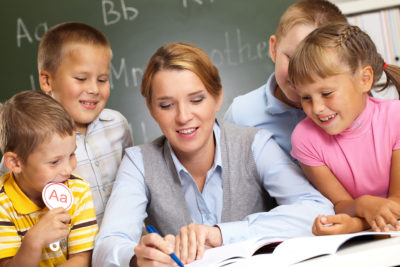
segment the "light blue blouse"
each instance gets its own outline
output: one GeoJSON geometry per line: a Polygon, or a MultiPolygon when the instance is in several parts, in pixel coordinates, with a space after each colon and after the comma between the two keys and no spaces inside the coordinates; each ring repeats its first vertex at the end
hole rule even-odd
{"type": "MultiPolygon", "coordinates": [[[[191,175],[179,161],[173,152],[171,152],[175,166],[181,182],[187,206],[194,223],[209,225],[218,225],[221,230],[223,240],[223,244],[227,244],[261,236],[267,236],[283,238],[306,235],[311,235],[311,228],[315,217],[319,214],[334,214],[333,205],[309,184],[300,170],[281,149],[267,131],[261,130],[256,134],[252,146],[252,150],[262,184],[271,196],[275,198],[279,206],[267,212],[252,214],[240,221],[221,223],[222,204],[223,202],[222,173],[224,169],[222,165],[220,151],[220,128],[216,122],[213,129],[216,142],[216,148],[213,167],[208,171],[205,184],[202,192],[199,191],[191,175]]],[[[140,148],[136,146],[127,149],[119,169],[112,193],[107,205],[102,225],[96,240],[93,255],[93,266],[128,266],[130,260],[134,254],[134,250],[141,238],[143,222],[147,215],[148,193],[144,180],[144,169],[142,155],[140,148]]]]}

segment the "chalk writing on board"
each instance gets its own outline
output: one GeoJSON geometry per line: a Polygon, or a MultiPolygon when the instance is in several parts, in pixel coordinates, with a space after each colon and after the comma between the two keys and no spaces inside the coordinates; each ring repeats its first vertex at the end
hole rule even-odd
{"type": "Polygon", "coordinates": [[[144,143],[148,143],[149,141],[148,136],[146,132],[146,127],[144,122],[142,120],[140,123],[142,132],[144,139],[144,143]]]}
{"type": "MultiPolygon", "coordinates": [[[[191,1],[200,5],[203,5],[205,1],[203,0],[193,0],[191,1]]],[[[188,4],[188,0],[182,0],[182,3],[185,8],[187,8],[188,4]]],[[[212,3],[215,1],[213,0],[209,0],[210,3],[212,3]]]]}
{"type": "Polygon", "coordinates": [[[246,62],[265,59],[268,54],[268,47],[266,41],[261,41],[254,45],[248,42],[242,40],[241,29],[236,29],[236,33],[232,36],[229,32],[225,32],[224,37],[225,45],[223,49],[212,49],[209,54],[213,62],[217,66],[226,65],[233,66],[237,66],[246,62]]]}
{"type": "MultiPolygon", "coordinates": [[[[119,66],[115,67],[113,63],[111,63],[110,72],[110,86],[112,90],[114,86],[113,80],[114,76],[116,80],[120,80],[122,78],[124,82],[125,87],[128,88],[132,84],[133,87],[137,87],[140,85],[142,74],[143,76],[143,69],[141,68],[136,68],[134,67],[130,69],[130,73],[128,75],[128,70],[126,64],[126,60],[123,56],[120,61],[119,66]],[[128,79],[130,74],[132,79],[128,79]]],[[[116,60],[117,59],[112,60],[115,62],[116,60]]]]}
{"type": "Polygon", "coordinates": [[[31,90],[36,90],[35,80],[34,79],[34,75],[32,74],[31,73],[29,77],[30,77],[31,90]]]}
{"type": "Polygon", "coordinates": [[[110,0],[102,0],[102,7],[103,19],[104,25],[108,26],[119,22],[122,18],[125,20],[134,20],[139,14],[139,10],[134,7],[126,5],[125,0],[120,0],[120,6],[117,7],[114,3],[118,1],[110,0]]]}
{"type": "MultiPolygon", "coordinates": [[[[260,41],[254,44],[243,39],[241,29],[236,29],[233,34],[229,32],[224,32],[224,46],[221,48],[217,48],[206,51],[210,56],[213,62],[217,67],[226,66],[239,66],[248,62],[252,62],[258,60],[265,60],[268,54],[268,46],[266,41],[260,41]]],[[[115,81],[121,81],[126,88],[133,87],[139,87],[144,71],[144,67],[128,67],[127,60],[125,57],[121,57],[119,60],[115,58],[112,60],[110,70],[110,86],[113,90],[115,81]]]]}
{"type": "Polygon", "coordinates": [[[29,43],[33,43],[33,40],[40,41],[43,35],[47,32],[48,28],[48,26],[46,22],[38,23],[40,24],[36,25],[34,31],[30,34],[27,27],[26,26],[22,19],[23,18],[17,18],[17,29],[16,33],[17,47],[21,47],[21,41],[24,40],[28,41],[29,43]]]}

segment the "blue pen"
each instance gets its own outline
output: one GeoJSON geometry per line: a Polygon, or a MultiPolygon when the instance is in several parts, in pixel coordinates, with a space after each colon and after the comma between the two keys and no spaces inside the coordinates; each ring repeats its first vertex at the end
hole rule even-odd
{"type": "MultiPolygon", "coordinates": [[[[177,266],[184,267],[183,263],[181,262],[177,256],[173,253],[172,254],[171,252],[170,257],[179,265],[177,266]]],[[[149,233],[156,233],[161,236],[155,228],[151,225],[147,225],[146,228],[149,233]]]]}

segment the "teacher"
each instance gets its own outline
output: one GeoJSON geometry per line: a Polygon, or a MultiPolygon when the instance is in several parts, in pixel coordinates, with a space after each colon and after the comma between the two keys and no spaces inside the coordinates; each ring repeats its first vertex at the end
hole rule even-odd
{"type": "Polygon", "coordinates": [[[170,43],[159,48],[151,58],[143,76],[141,90],[151,115],[158,124],[164,135],[148,144],[128,148],[121,163],[113,189],[107,205],[101,229],[95,243],[93,258],[93,266],[170,266],[174,263],[168,254],[174,251],[185,264],[202,257],[205,248],[219,246],[260,236],[286,238],[303,235],[311,235],[311,227],[317,214],[333,214],[332,204],[310,185],[300,170],[286,155],[275,142],[271,133],[265,130],[241,127],[215,119],[222,103],[223,93],[218,71],[204,51],[197,47],[184,43],[170,43]],[[153,225],[162,235],[152,234],[142,235],[143,223],[153,225]]]}

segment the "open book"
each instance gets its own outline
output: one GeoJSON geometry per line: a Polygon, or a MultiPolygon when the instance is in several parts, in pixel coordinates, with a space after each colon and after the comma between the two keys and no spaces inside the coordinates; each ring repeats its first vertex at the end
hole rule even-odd
{"type": "MultiPolygon", "coordinates": [[[[299,237],[288,239],[282,242],[276,239],[266,238],[261,238],[249,240],[215,248],[206,250],[203,259],[184,266],[189,267],[216,267],[229,266],[233,263],[239,263],[244,259],[248,259],[255,254],[262,253],[269,253],[262,256],[262,260],[272,266],[285,266],[296,263],[319,256],[331,254],[335,254],[340,248],[346,245],[352,245],[352,243],[362,240],[369,240],[393,237],[397,236],[400,237],[400,232],[393,231],[391,232],[374,232],[365,231],[357,233],[336,235],[322,236],[299,237]]],[[[232,266],[237,266],[234,264],[232,266]]]]}

